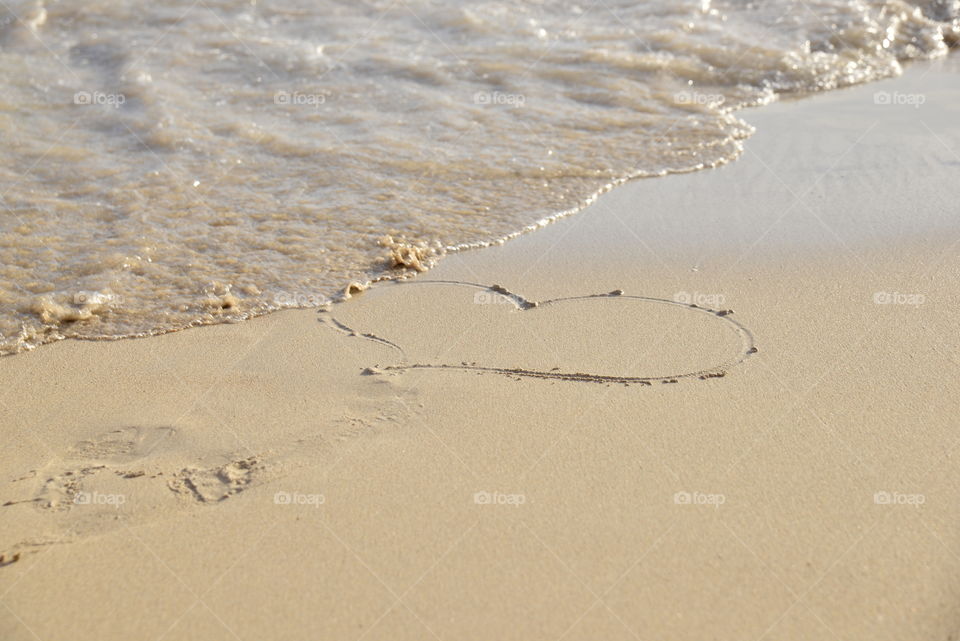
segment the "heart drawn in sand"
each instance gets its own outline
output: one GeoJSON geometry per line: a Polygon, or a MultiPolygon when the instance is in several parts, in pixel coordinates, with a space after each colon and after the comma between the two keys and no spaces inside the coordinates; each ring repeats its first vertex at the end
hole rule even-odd
{"type": "Polygon", "coordinates": [[[367,369],[367,373],[421,369],[468,370],[556,380],[650,384],[723,377],[727,370],[757,351],[751,333],[731,317],[731,310],[714,310],[665,299],[628,295],[619,291],[534,302],[501,287],[462,282],[422,280],[387,284],[321,313],[320,320],[334,330],[383,345],[385,358],[367,369]]]}

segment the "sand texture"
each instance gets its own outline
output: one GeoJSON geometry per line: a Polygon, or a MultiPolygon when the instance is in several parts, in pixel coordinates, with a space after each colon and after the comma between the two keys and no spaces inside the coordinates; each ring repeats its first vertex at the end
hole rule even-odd
{"type": "Polygon", "coordinates": [[[716,170],[633,182],[600,198],[587,211],[501,246],[447,257],[437,268],[404,283],[380,285],[326,309],[281,312],[238,324],[206,327],[144,339],[109,342],[64,341],[0,360],[0,554],[0,638],[5,640],[428,639],[672,639],[956,639],[960,634],[960,479],[959,475],[960,259],[960,88],[955,61],[913,65],[902,78],[768,107],[744,116],[759,129],[739,161],[716,170]],[[922,106],[877,102],[877,92],[924,95],[922,106]]]}

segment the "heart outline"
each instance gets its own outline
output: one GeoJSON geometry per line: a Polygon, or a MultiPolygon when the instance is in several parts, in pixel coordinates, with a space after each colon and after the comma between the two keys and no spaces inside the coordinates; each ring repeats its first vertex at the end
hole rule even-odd
{"type": "MultiPolygon", "coordinates": [[[[741,339],[742,349],[736,356],[714,366],[690,372],[660,376],[626,376],[495,367],[467,364],[402,363],[378,368],[365,368],[364,373],[378,373],[378,370],[399,372],[418,369],[456,370],[483,372],[512,376],[578,382],[634,384],[649,386],[658,381],[662,383],[676,383],[683,379],[693,379],[704,380],[724,377],[728,369],[740,364],[758,351],[752,332],[742,324],[730,317],[732,310],[718,310],[661,298],[625,294],[620,290],[604,293],[561,297],[540,301],[532,301],[499,285],[486,285],[465,281],[432,279],[410,282],[396,281],[390,284],[395,286],[430,285],[454,285],[474,288],[507,298],[521,312],[569,301],[611,298],[635,300],[678,307],[693,312],[707,314],[726,324],[741,339]]],[[[321,317],[319,321],[341,333],[382,344],[399,351],[405,360],[406,354],[402,347],[395,342],[368,332],[360,332],[339,321],[331,315],[321,317]]],[[[320,314],[331,314],[329,307],[320,310],[320,314]]]]}

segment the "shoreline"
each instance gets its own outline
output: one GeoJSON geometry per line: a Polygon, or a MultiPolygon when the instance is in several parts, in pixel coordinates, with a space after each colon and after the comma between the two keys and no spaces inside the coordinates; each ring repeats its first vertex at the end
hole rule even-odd
{"type": "MultiPolygon", "coordinates": [[[[311,291],[299,292],[278,291],[270,305],[283,305],[278,300],[326,301],[305,307],[271,307],[267,309],[254,308],[243,311],[239,317],[231,316],[225,320],[197,318],[188,325],[171,328],[156,328],[139,333],[78,336],[72,333],[74,320],[84,321],[92,314],[96,316],[101,303],[71,308],[41,297],[35,301],[36,313],[56,319],[59,324],[21,330],[20,341],[32,341],[38,333],[49,335],[42,343],[29,342],[19,351],[0,353],[0,357],[15,355],[63,340],[107,341],[146,338],[220,324],[243,322],[280,311],[316,309],[348,300],[351,296],[379,283],[402,281],[415,278],[432,269],[447,256],[499,246],[579,214],[592,207],[599,199],[624,186],[636,182],[712,171],[743,159],[744,145],[756,132],[757,126],[736,114],[755,114],[772,105],[799,102],[827,94],[898,81],[902,75],[817,92],[775,94],[772,99],[742,106],[722,113],[736,116],[746,128],[753,129],[753,134],[730,140],[738,150],[734,156],[719,159],[716,163],[682,168],[667,168],[655,171],[641,170],[613,180],[596,191],[575,207],[557,212],[493,240],[441,246],[438,240],[432,244],[387,236],[391,244],[385,244],[384,264],[394,263],[380,269],[381,273],[366,281],[353,280],[345,283],[341,290],[331,292],[333,297],[311,291]],[[422,271],[421,264],[428,264],[422,271]]],[[[922,68],[955,68],[957,64],[956,51],[950,50],[945,56],[928,59],[912,59],[901,61],[905,74],[914,66],[922,68]]],[[[209,305],[218,314],[244,302],[229,290],[223,295],[211,294],[209,305]]],[[[109,301],[120,297],[100,292],[79,292],[101,296],[109,301]]],[[[371,267],[369,271],[375,274],[378,268],[371,267]]]]}

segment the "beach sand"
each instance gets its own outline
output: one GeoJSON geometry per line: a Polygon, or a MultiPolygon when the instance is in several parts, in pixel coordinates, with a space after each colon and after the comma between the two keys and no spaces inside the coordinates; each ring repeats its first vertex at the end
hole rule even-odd
{"type": "Polygon", "coordinates": [[[956,59],[912,65],[901,78],[743,112],[758,129],[740,160],[721,169],[633,182],[608,193],[583,212],[504,245],[450,256],[432,271],[400,284],[382,284],[328,309],[281,312],[243,323],[115,342],[66,341],[0,360],[0,413],[5,445],[0,454],[0,639],[697,639],[956,639],[960,634],[960,477],[956,476],[960,302],[959,222],[960,98],[956,59]]]}

